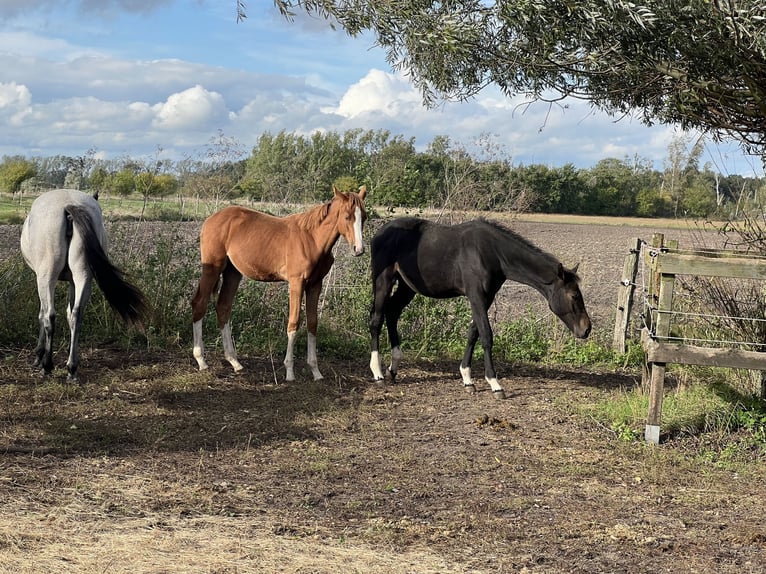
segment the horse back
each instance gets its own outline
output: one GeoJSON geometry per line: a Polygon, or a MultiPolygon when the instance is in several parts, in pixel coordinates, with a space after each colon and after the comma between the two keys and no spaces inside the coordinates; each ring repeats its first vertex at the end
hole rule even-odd
{"type": "Polygon", "coordinates": [[[101,210],[96,200],[92,196],[77,190],[59,189],[47,192],[39,196],[33,203],[22,227],[21,244],[22,255],[27,263],[36,273],[44,272],[59,276],[68,265],[69,251],[72,238],[77,231],[72,224],[71,216],[67,211],[73,206],[82,210],[88,215],[97,239],[103,246],[107,242],[102,221],[101,210]]]}
{"type": "Polygon", "coordinates": [[[393,220],[384,226],[375,236],[371,242],[371,254],[373,279],[386,269],[392,267],[410,288],[419,293],[430,297],[443,298],[453,297],[464,294],[464,286],[460,267],[461,259],[458,255],[462,245],[460,230],[453,227],[436,224],[419,218],[407,217],[393,220]]]}
{"type": "Polygon", "coordinates": [[[252,279],[262,281],[275,281],[288,280],[291,267],[310,267],[316,276],[319,268],[329,270],[333,260],[331,254],[319,262],[306,255],[312,251],[312,240],[298,225],[296,216],[278,217],[240,206],[228,206],[207,218],[200,232],[200,248],[202,264],[210,264],[222,268],[228,259],[240,272],[252,279]]]}

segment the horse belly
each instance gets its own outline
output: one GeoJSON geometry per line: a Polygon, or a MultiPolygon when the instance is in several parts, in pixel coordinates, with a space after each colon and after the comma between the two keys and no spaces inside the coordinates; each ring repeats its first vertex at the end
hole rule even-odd
{"type": "Polygon", "coordinates": [[[427,297],[441,299],[458,297],[464,294],[460,288],[445,278],[443,273],[440,278],[438,274],[432,277],[424,276],[422,273],[408,272],[399,265],[396,265],[395,269],[403,281],[414,291],[419,294],[427,297]]]}
{"type": "Polygon", "coordinates": [[[240,273],[249,278],[256,281],[270,282],[285,281],[286,279],[284,272],[280,269],[271,267],[264,265],[257,261],[249,261],[240,260],[230,255],[229,258],[231,262],[240,273]]]}

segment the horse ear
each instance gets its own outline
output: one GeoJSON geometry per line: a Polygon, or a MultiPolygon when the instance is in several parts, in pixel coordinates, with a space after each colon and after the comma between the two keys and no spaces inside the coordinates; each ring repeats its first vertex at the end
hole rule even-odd
{"type": "Polygon", "coordinates": [[[334,197],[341,197],[343,194],[339,191],[335,185],[332,186],[334,197]]]}
{"type": "Polygon", "coordinates": [[[557,274],[558,278],[564,280],[565,278],[565,269],[562,263],[559,263],[558,266],[557,270],[557,274]]]}
{"type": "Polygon", "coordinates": [[[364,199],[367,193],[367,189],[365,185],[361,185],[363,186],[360,186],[358,194],[361,199],[364,199]]]}
{"type": "Polygon", "coordinates": [[[576,274],[579,266],[579,263],[577,263],[571,270],[572,273],[575,274],[576,274]]]}

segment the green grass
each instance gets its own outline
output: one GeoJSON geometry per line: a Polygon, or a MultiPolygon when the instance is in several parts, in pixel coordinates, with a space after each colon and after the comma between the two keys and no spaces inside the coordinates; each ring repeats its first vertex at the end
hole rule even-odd
{"type": "MultiPolygon", "coordinates": [[[[733,444],[737,444],[735,449],[749,456],[756,452],[762,454],[766,453],[766,404],[753,394],[744,394],[731,385],[732,373],[730,369],[698,368],[675,366],[673,372],[667,376],[685,381],[676,385],[666,392],[663,402],[661,427],[664,435],[679,438],[705,436],[711,445],[708,455],[713,458],[726,451],[731,459],[733,444]],[[735,443],[729,441],[736,434],[735,443]]],[[[610,430],[618,439],[627,441],[642,440],[649,403],[648,395],[638,387],[610,393],[594,403],[573,406],[578,414],[610,430]]]]}

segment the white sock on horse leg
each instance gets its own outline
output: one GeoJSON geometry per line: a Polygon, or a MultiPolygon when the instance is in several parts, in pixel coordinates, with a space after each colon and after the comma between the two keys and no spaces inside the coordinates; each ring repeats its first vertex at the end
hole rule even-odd
{"type": "Polygon", "coordinates": [[[389,369],[392,372],[390,373],[397,374],[399,365],[404,355],[399,346],[397,346],[392,348],[391,353],[391,361],[389,369]]]}
{"type": "Polygon", "coordinates": [[[324,378],[318,369],[318,365],[316,345],[316,336],[308,332],[307,357],[307,362],[310,367],[311,368],[314,380],[319,380],[324,378]]]}
{"type": "Polygon", "coordinates": [[[294,370],[294,342],[298,331],[288,332],[288,337],[287,348],[284,363],[286,370],[286,381],[295,381],[294,370]]]}
{"type": "Polygon", "coordinates": [[[489,384],[495,397],[495,398],[504,399],[506,398],[505,392],[502,386],[498,382],[497,378],[490,378],[484,377],[489,384]]]}
{"type": "Polygon", "coordinates": [[[237,358],[236,352],[231,332],[230,322],[227,322],[221,330],[224,350],[224,356],[230,363],[236,372],[242,371],[243,367],[237,358]]]}
{"type": "Polygon", "coordinates": [[[376,381],[385,379],[382,370],[380,358],[378,350],[371,352],[370,368],[376,381]]]}
{"type": "Polygon", "coordinates": [[[193,323],[193,355],[197,362],[200,370],[204,370],[208,368],[208,366],[204,358],[204,349],[202,339],[202,319],[201,319],[193,323]]]}
{"type": "Polygon", "coordinates": [[[475,392],[475,385],[472,380],[471,373],[471,367],[463,367],[462,364],[459,368],[462,377],[463,385],[465,389],[472,393],[475,392]]]}

